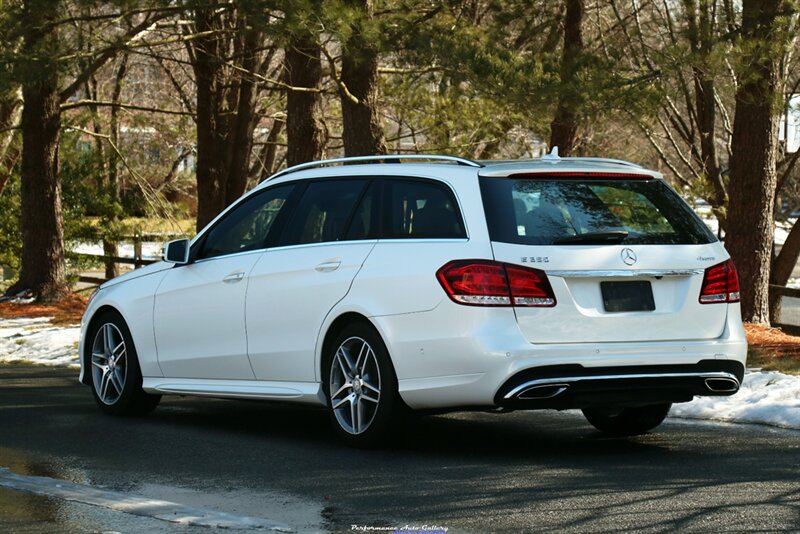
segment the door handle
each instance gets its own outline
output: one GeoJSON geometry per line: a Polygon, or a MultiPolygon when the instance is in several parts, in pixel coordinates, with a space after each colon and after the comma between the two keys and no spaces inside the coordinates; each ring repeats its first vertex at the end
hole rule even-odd
{"type": "Polygon", "coordinates": [[[321,263],[315,267],[315,270],[319,272],[331,272],[336,270],[341,266],[341,261],[332,261],[326,262],[321,263]]]}
{"type": "Polygon", "coordinates": [[[236,283],[240,281],[244,278],[245,274],[242,270],[239,272],[231,273],[223,278],[223,283],[236,283]]]}

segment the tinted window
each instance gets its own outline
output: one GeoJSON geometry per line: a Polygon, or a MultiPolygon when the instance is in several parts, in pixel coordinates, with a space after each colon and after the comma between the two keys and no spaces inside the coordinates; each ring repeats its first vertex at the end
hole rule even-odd
{"type": "Polygon", "coordinates": [[[454,198],[448,187],[443,184],[430,181],[404,180],[386,180],[387,206],[385,237],[394,238],[464,238],[465,233],[461,217],[454,198]]]}
{"type": "Polygon", "coordinates": [[[197,259],[209,258],[234,253],[263,248],[268,234],[277,216],[294,187],[293,185],[286,185],[272,188],[255,194],[246,199],[233,209],[208,232],[197,259]]]}
{"type": "Polygon", "coordinates": [[[346,240],[355,240],[373,238],[377,237],[376,218],[376,211],[375,207],[378,200],[378,181],[372,181],[368,187],[354,213],[347,232],[346,240]]]}
{"type": "Polygon", "coordinates": [[[492,240],[503,242],[536,245],[602,243],[608,242],[638,244],[700,244],[713,242],[715,238],[680,197],[660,180],[549,180],[545,178],[538,179],[481,178],[481,189],[489,228],[492,240]]]}
{"type": "Polygon", "coordinates": [[[367,185],[367,180],[327,180],[316,182],[311,182],[303,194],[281,241],[282,245],[304,244],[337,241],[343,239],[348,224],[356,204],[359,200],[364,189],[367,185]]]}

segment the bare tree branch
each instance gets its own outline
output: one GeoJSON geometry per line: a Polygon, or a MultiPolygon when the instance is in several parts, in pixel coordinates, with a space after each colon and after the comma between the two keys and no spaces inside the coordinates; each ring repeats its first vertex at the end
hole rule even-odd
{"type": "Polygon", "coordinates": [[[190,116],[194,116],[194,113],[190,111],[168,110],[124,103],[119,103],[111,101],[100,101],[88,99],[83,99],[61,104],[62,111],[83,107],[107,107],[125,109],[136,111],[140,111],[152,113],[157,113],[171,115],[190,116]]]}

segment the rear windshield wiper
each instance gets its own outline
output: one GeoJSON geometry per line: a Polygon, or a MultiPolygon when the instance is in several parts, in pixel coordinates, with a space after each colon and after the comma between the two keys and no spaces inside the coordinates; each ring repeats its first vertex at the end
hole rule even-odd
{"type": "Polygon", "coordinates": [[[591,232],[558,239],[552,242],[554,245],[565,244],[595,243],[620,243],[626,239],[629,234],[627,231],[607,231],[605,232],[591,232]]]}

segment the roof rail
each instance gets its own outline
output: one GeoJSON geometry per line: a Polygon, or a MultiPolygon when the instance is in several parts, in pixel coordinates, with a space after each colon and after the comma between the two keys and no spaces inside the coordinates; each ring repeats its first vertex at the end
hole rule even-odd
{"type": "Polygon", "coordinates": [[[376,163],[380,162],[385,163],[402,163],[402,160],[441,161],[471,167],[483,167],[483,165],[472,160],[453,156],[441,155],[411,154],[406,155],[398,154],[390,154],[388,155],[347,157],[316,161],[299,164],[280,171],[271,176],[266,180],[271,180],[280,176],[303,170],[337,164],[357,164],[376,163]]]}

